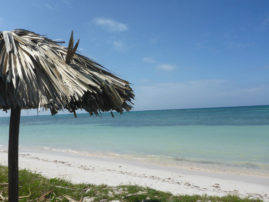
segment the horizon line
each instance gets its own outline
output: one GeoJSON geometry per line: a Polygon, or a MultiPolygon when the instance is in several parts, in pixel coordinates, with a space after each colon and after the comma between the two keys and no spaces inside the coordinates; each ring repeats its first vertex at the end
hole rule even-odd
{"type": "MultiPolygon", "coordinates": [[[[175,110],[189,110],[204,109],[208,109],[227,108],[231,108],[250,107],[264,107],[269,106],[269,104],[265,104],[267,105],[244,105],[224,106],[206,107],[194,107],[176,108],[157,109],[144,109],[132,110],[123,112],[123,113],[134,112],[154,111],[158,111],[175,110]]],[[[49,110],[45,111],[40,112],[42,113],[30,114],[31,115],[22,114],[21,117],[28,116],[46,116],[50,115],[52,116],[49,112],[49,110]],[[43,113],[48,113],[46,114],[41,114],[43,113]]],[[[68,110],[63,110],[58,112],[55,116],[60,115],[66,115],[71,114],[73,113],[66,111],[68,110]]],[[[6,114],[7,115],[2,114],[2,115],[0,114],[0,117],[9,117],[10,110],[10,108],[6,114]]],[[[77,112],[77,114],[88,114],[88,112],[84,111],[80,111],[82,112],[77,112]]],[[[105,113],[111,113],[108,111],[106,112],[100,112],[100,114],[105,113]]],[[[119,112],[113,111],[113,113],[117,113],[119,112]]],[[[36,110],[34,109],[31,109],[28,111],[32,110],[36,110]]],[[[3,113],[5,112],[3,111],[0,113],[3,113]]]]}

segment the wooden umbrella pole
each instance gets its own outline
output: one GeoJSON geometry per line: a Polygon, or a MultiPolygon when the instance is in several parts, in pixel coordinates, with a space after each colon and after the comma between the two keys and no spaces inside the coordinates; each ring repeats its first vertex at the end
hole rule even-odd
{"type": "Polygon", "coordinates": [[[8,158],[8,184],[9,182],[8,189],[8,193],[9,201],[12,202],[17,202],[18,200],[18,151],[19,135],[20,115],[21,109],[19,108],[14,108],[12,110],[11,108],[10,124],[9,133],[9,137],[8,158]]]}

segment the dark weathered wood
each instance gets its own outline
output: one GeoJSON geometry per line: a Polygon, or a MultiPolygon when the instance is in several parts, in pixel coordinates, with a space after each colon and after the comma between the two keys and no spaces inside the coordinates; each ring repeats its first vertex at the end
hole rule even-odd
{"type": "Polygon", "coordinates": [[[21,108],[14,108],[16,109],[11,109],[10,126],[9,131],[9,137],[8,158],[8,184],[9,182],[8,188],[9,202],[17,202],[18,200],[18,155],[19,135],[20,115],[21,110],[19,109],[21,108]]]}

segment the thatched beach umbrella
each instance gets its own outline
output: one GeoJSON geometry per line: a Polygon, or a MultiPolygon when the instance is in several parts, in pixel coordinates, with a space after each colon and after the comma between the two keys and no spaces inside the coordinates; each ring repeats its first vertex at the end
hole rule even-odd
{"type": "Polygon", "coordinates": [[[18,140],[20,117],[20,113],[21,109],[45,108],[50,110],[53,115],[63,108],[75,114],[76,109],[83,109],[92,114],[97,114],[101,111],[110,111],[114,110],[118,112],[129,111],[131,107],[134,96],[133,92],[128,82],[117,77],[110,73],[103,67],[90,59],[75,52],[78,46],[78,41],[74,46],[73,34],[72,34],[67,48],[59,45],[59,42],[54,41],[45,37],[29,31],[20,29],[21,30],[5,31],[0,32],[0,109],[7,110],[11,109],[8,156],[8,166],[9,172],[8,176],[9,184],[9,201],[18,201],[18,140]]]}

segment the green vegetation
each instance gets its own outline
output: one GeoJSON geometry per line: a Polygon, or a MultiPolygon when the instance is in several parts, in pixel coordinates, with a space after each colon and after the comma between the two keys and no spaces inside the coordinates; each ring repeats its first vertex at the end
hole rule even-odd
{"type": "MultiPolygon", "coordinates": [[[[72,202],[81,201],[100,201],[104,202],[113,201],[128,201],[133,202],[144,201],[150,202],[169,201],[173,202],[182,201],[186,202],[207,201],[214,202],[212,201],[225,202],[254,201],[256,200],[242,199],[236,196],[215,197],[207,196],[197,196],[199,195],[191,196],[186,195],[178,196],[173,196],[172,194],[154,190],[149,188],[145,188],[137,186],[122,186],[112,187],[104,185],[99,186],[86,184],[81,184],[75,185],[60,179],[47,179],[38,174],[32,173],[26,170],[21,170],[19,173],[19,189],[20,201],[68,201],[72,202]]],[[[7,201],[7,167],[0,166],[0,201],[7,201]]]]}

